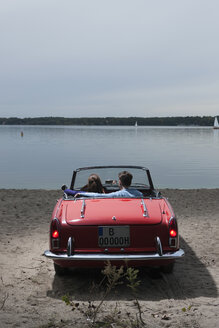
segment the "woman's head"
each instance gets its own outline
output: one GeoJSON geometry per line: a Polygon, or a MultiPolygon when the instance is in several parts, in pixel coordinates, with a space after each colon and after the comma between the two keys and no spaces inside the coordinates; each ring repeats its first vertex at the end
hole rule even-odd
{"type": "Polygon", "coordinates": [[[91,174],[88,179],[87,190],[88,191],[102,193],[104,189],[101,182],[100,177],[96,174],[91,174]]]}

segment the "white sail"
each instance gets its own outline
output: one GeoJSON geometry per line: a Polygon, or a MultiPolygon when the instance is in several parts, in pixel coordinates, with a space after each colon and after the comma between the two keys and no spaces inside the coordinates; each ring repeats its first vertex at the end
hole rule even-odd
{"type": "Polygon", "coordinates": [[[138,125],[136,120],[135,125],[136,128],[138,125]]]}
{"type": "Polygon", "coordinates": [[[219,125],[217,117],[215,117],[214,124],[214,129],[219,129],[219,125]]]}

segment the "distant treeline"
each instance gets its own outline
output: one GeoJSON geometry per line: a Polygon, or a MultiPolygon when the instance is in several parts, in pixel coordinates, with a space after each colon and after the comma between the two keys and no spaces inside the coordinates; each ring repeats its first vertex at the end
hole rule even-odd
{"type": "Polygon", "coordinates": [[[196,116],[187,116],[185,117],[123,117],[87,117],[75,118],[53,117],[24,118],[10,117],[12,118],[0,118],[0,125],[99,125],[116,126],[120,125],[129,126],[134,126],[136,121],[139,126],[177,126],[181,125],[186,126],[213,126],[214,117],[210,116],[202,116],[204,117],[196,116]]]}

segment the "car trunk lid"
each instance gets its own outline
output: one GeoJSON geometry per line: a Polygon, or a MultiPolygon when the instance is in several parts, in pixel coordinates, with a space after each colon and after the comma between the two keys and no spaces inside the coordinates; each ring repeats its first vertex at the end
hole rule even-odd
{"type": "Polygon", "coordinates": [[[159,224],[162,219],[160,199],[132,199],[79,199],[65,202],[66,206],[65,217],[66,222],[71,225],[118,225],[133,224],[137,225],[144,224],[159,224]]]}

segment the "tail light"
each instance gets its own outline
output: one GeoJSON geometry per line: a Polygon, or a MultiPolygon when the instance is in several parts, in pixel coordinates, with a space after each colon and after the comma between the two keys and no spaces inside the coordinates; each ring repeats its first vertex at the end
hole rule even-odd
{"type": "Polygon", "coordinates": [[[60,233],[59,222],[57,218],[56,218],[52,220],[51,225],[51,248],[54,249],[58,249],[60,246],[60,233]]]}
{"type": "Polygon", "coordinates": [[[176,218],[172,217],[171,217],[169,221],[169,246],[175,248],[177,247],[178,235],[178,231],[177,222],[176,218]]]}
{"type": "Polygon", "coordinates": [[[59,234],[58,230],[54,230],[52,233],[52,238],[56,238],[55,239],[59,238],[59,234]]]}

